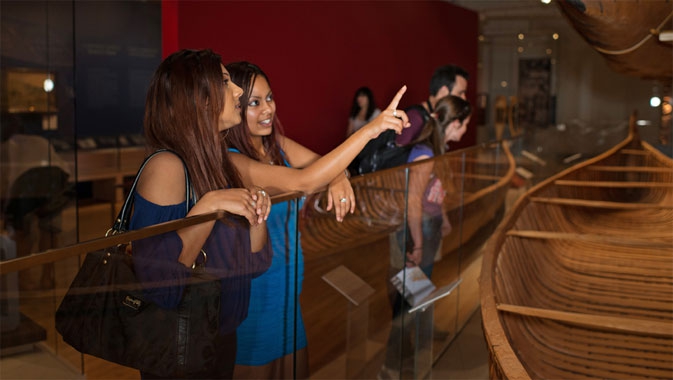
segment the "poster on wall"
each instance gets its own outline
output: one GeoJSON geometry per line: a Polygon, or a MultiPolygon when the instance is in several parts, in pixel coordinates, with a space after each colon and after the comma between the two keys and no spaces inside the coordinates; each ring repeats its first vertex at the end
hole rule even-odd
{"type": "Polygon", "coordinates": [[[550,91],[551,73],[551,60],[546,58],[544,59],[521,59],[519,62],[518,107],[518,122],[520,127],[526,130],[534,128],[543,128],[553,123],[550,91]]]}

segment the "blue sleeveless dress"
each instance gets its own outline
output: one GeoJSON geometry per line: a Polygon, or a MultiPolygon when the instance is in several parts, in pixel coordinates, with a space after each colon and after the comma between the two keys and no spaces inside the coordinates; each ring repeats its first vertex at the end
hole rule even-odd
{"type": "MultiPolygon", "coordinates": [[[[237,350],[236,365],[256,366],[263,365],[308,346],[299,301],[304,269],[304,264],[298,228],[298,212],[303,204],[303,198],[279,203],[273,205],[267,222],[267,226],[273,251],[271,266],[264,274],[252,280],[248,316],[237,329],[237,350]]],[[[237,149],[230,148],[230,151],[239,153],[237,149]]],[[[285,166],[290,167],[289,163],[284,159],[285,166]]]]}

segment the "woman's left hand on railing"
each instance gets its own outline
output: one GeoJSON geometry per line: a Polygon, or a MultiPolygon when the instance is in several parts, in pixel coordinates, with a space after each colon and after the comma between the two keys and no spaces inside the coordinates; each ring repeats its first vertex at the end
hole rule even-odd
{"type": "Polygon", "coordinates": [[[327,209],[328,211],[334,208],[337,222],[342,222],[347,213],[354,213],[356,202],[353,190],[349,180],[345,175],[341,175],[334,180],[329,185],[328,190],[327,209]]]}

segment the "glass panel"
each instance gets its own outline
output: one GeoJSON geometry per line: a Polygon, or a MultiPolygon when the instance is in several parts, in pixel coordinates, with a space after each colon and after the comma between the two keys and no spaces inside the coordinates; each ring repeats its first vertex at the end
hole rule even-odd
{"type": "MultiPolygon", "coordinates": [[[[133,177],[144,154],[142,138],[137,135],[141,128],[145,89],[160,57],[160,2],[101,1],[97,3],[61,1],[10,1],[0,1],[0,24],[2,28],[2,48],[0,54],[1,167],[0,172],[1,260],[24,257],[103,236],[109,227],[124,196],[125,184],[133,177]],[[105,103],[111,99],[124,100],[120,105],[105,103]],[[123,135],[110,137],[108,131],[123,135]],[[125,24],[132,29],[117,27],[125,24]],[[78,86],[74,84],[76,70],[78,86]]],[[[63,262],[41,264],[3,277],[2,288],[6,292],[1,305],[2,354],[38,349],[51,355],[55,353],[82,371],[82,356],[62,345],[54,331],[52,310],[46,313],[43,306],[55,307],[55,301],[72,278],[67,274],[80,263],[76,257],[63,262]]]]}
{"type": "Polygon", "coordinates": [[[331,213],[326,211],[326,195],[320,194],[310,196],[303,208],[301,223],[302,241],[306,262],[306,274],[302,303],[305,314],[312,373],[312,377],[323,378],[423,377],[428,375],[433,361],[441,354],[479,305],[477,290],[481,262],[480,249],[503,216],[506,196],[514,170],[514,161],[508,150],[497,143],[449,153],[436,158],[393,169],[351,178],[357,201],[357,212],[338,224],[331,213]],[[433,288],[416,298],[422,298],[435,288],[434,301],[415,311],[413,298],[405,301],[396,287],[406,289],[424,283],[433,288]],[[366,350],[357,352],[365,363],[349,361],[349,350],[360,350],[362,346],[350,343],[355,318],[359,318],[358,327],[362,329],[364,315],[368,320],[366,332],[358,331],[366,336],[366,350]],[[411,258],[421,265],[410,269],[402,270],[411,258]],[[466,294],[453,288],[464,280],[466,294]]]}
{"type": "MultiPolygon", "coordinates": [[[[71,148],[74,140],[73,43],[73,4],[69,2],[34,2],[4,1],[0,4],[0,24],[2,28],[2,46],[0,64],[2,78],[0,82],[1,106],[0,152],[2,164],[0,169],[1,261],[19,258],[76,243],[77,234],[75,153],[71,148]]],[[[30,351],[36,343],[45,354],[57,351],[59,344],[54,328],[53,314],[54,304],[58,291],[69,284],[69,279],[61,276],[69,265],[77,265],[76,258],[65,262],[40,264],[28,269],[2,276],[2,303],[0,307],[2,332],[2,354],[30,351]]]]}
{"type": "Polygon", "coordinates": [[[307,378],[308,367],[306,335],[303,314],[299,301],[303,286],[304,270],[304,260],[299,238],[299,212],[304,202],[304,198],[294,198],[274,203],[267,223],[273,254],[271,265],[267,271],[252,280],[250,296],[250,305],[247,316],[237,330],[237,350],[235,378],[307,378]]]}
{"type": "MultiPolygon", "coordinates": [[[[327,211],[327,200],[325,192],[308,196],[302,210],[300,222],[301,240],[305,262],[305,274],[301,301],[308,342],[311,377],[331,379],[356,378],[374,378],[380,370],[386,355],[393,307],[398,309],[402,302],[390,278],[402,268],[404,257],[399,250],[391,251],[391,238],[395,238],[395,232],[404,222],[406,185],[406,171],[403,167],[351,178],[351,183],[355,193],[357,204],[355,213],[347,216],[343,222],[337,222],[333,211],[327,211]]],[[[399,355],[391,354],[394,362],[398,362],[399,355]]]]}

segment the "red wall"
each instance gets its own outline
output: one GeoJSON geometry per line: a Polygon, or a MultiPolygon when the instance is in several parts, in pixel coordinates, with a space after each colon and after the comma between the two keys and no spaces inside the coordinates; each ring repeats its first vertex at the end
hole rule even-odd
{"type": "MultiPolygon", "coordinates": [[[[210,48],[222,55],[224,63],[246,59],[260,66],[268,75],[276,98],[278,113],[287,135],[322,155],[343,141],[353,95],[357,88],[364,85],[371,87],[380,108],[385,108],[398,88],[407,83],[408,90],[401,103],[402,107],[427,99],[429,79],[435,67],[449,63],[459,64],[472,74],[468,90],[468,99],[474,104],[475,96],[478,47],[478,16],[475,12],[441,1],[227,1],[163,0],[164,57],[180,48],[210,48]]],[[[476,140],[476,127],[470,126],[459,147],[473,145],[476,140]]]]}

